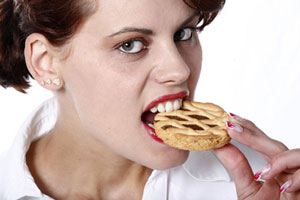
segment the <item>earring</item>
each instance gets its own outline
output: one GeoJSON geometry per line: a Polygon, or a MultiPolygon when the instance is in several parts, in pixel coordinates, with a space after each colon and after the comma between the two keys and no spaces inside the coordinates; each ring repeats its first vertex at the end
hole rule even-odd
{"type": "Polygon", "coordinates": [[[47,79],[45,82],[44,80],[40,81],[40,84],[42,85],[49,84],[47,85],[54,84],[56,86],[60,86],[61,84],[61,79],[57,78],[56,78],[52,80],[51,79],[47,79]]]}
{"type": "Polygon", "coordinates": [[[46,82],[46,84],[51,84],[52,83],[51,79],[47,79],[46,82]]]}
{"type": "Polygon", "coordinates": [[[53,80],[52,83],[57,86],[60,86],[61,84],[61,80],[58,78],[57,78],[53,80]]]}

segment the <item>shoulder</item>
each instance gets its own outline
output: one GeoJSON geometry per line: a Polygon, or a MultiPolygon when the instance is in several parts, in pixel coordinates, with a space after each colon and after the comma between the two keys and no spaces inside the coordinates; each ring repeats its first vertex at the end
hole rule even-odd
{"type": "MultiPolygon", "coordinates": [[[[12,154],[11,156],[10,151],[5,151],[7,152],[2,153],[0,157],[0,178],[1,176],[0,183],[0,199],[9,199],[10,194],[12,189],[11,190],[12,183],[14,183],[18,177],[17,172],[15,169],[16,166],[14,165],[13,160],[15,160],[15,159],[12,154]]],[[[14,189],[17,190],[17,188],[14,189]]]]}
{"type": "Polygon", "coordinates": [[[36,185],[32,176],[28,168],[26,161],[26,154],[32,141],[41,136],[48,133],[52,129],[55,124],[57,116],[57,105],[56,100],[52,98],[43,103],[36,109],[32,113],[26,120],[20,128],[14,140],[12,145],[5,153],[1,154],[0,159],[0,199],[18,199],[26,196],[39,197],[41,196],[41,192],[36,185]]]}

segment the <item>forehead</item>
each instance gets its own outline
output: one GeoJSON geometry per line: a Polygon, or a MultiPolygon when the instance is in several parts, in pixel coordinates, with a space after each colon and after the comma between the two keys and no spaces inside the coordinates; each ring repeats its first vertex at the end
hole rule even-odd
{"type": "Polygon", "coordinates": [[[163,28],[169,27],[176,26],[184,21],[188,17],[192,15],[195,11],[186,5],[183,0],[99,0],[98,5],[98,9],[91,17],[87,22],[89,24],[93,27],[98,27],[103,33],[107,31],[116,31],[125,26],[130,26],[134,27],[139,26],[143,26],[143,28],[163,28]]]}

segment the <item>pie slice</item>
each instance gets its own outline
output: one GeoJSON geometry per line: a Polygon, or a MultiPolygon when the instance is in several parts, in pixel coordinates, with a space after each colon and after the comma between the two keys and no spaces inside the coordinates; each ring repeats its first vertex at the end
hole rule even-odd
{"type": "Polygon", "coordinates": [[[228,115],[220,106],[210,103],[204,103],[188,101],[184,101],[181,109],[175,111],[158,113],[155,117],[154,122],[154,126],[157,136],[163,140],[167,144],[173,147],[181,149],[193,151],[197,151],[208,150],[221,147],[229,143],[231,139],[227,132],[226,121],[230,119],[228,115]]]}

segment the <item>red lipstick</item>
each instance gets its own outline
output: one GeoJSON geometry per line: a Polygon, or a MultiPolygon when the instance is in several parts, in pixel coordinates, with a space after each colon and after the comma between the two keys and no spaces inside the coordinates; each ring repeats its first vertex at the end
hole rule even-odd
{"type": "MultiPolygon", "coordinates": [[[[158,104],[158,103],[167,101],[172,100],[184,98],[188,96],[189,94],[189,92],[187,91],[181,91],[181,92],[173,94],[165,95],[157,98],[150,103],[146,108],[144,112],[145,113],[158,104]]],[[[159,138],[156,134],[155,129],[149,126],[142,120],[142,122],[148,133],[155,141],[162,143],[164,143],[162,139],[159,138]]],[[[152,122],[151,122],[149,123],[154,123],[152,122]]]]}
{"type": "Polygon", "coordinates": [[[143,124],[147,131],[150,136],[155,140],[160,143],[164,143],[163,140],[158,137],[155,131],[156,130],[150,127],[145,123],[143,121],[143,124]]]}

